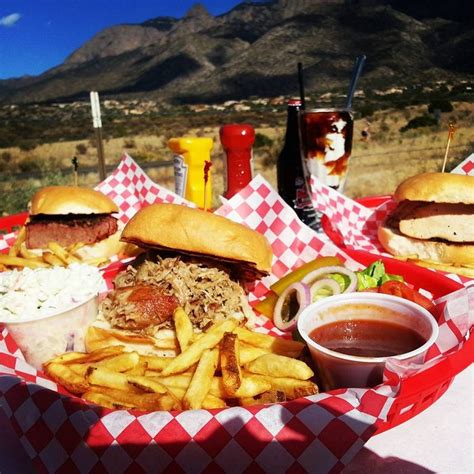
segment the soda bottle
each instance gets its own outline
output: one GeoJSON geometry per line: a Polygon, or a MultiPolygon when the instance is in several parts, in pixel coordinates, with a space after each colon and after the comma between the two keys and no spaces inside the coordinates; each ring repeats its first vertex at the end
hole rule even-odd
{"type": "Polygon", "coordinates": [[[280,195],[289,206],[294,210],[301,221],[316,230],[317,224],[316,214],[311,202],[306,183],[302,160],[299,127],[299,111],[301,107],[301,100],[297,99],[289,99],[288,104],[286,133],[283,147],[277,159],[277,181],[278,191],[280,195]]]}
{"type": "Polygon", "coordinates": [[[211,204],[212,195],[211,184],[211,180],[205,181],[205,169],[206,165],[210,160],[210,153],[213,146],[213,139],[209,137],[180,137],[176,138],[171,138],[168,142],[168,146],[174,153],[175,192],[179,195],[195,203],[201,208],[205,208],[211,204]]]}
{"type": "Polygon", "coordinates": [[[226,189],[224,197],[228,199],[245,187],[252,180],[252,167],[251,163],[252,157],[252,147],[255,140],[255,132],[253,127],[248,124],[225,124],[220,129],[220,140],[226,154],[226,174],[226,189]]]}

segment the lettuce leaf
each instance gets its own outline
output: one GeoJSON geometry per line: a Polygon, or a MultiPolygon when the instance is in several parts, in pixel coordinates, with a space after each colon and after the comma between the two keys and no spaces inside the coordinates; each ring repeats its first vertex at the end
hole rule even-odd
{"type": "Polygon", "coordinates": [[[361,291],[368,288],[374,288],[379,286],[387,281],[393,280],[400,281],[404,281],[403,277],[399,275],[395,275],[387,273],[384,266],[383,262],[379,260],[373,263],[361,271],[356,272],[357,277],[358,281],[357,291],[361,291]]]}

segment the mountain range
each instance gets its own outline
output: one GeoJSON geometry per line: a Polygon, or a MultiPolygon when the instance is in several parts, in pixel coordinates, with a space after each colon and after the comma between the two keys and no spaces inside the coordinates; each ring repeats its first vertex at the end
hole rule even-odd
{"type": "Polygon", "coordinates": [[[277,0],[268,2],[244,2],[221,16],[212,16],[200,3],[193,6],[183,18],[161,17],[151,19],[141,24],[116,25],[99,32],[57,66],[38,76],[0,80],[0,103],[40,103],[58,101],[86,100],[90,90],[98,90],[102,96],[158,100],[174,104],[220,102],[231,99],[239,100],[251,97],[269,97],[292,94],[298,91],[297,62],[303,62],[306,90],[315,94],[347,87],[355,57],[365,53],[367,59],[360,85],[364,89],[399,87],[441,81],[455,83],[474,80],[474,2],[467,0],[436,1],[432,0],[277,0]]]}

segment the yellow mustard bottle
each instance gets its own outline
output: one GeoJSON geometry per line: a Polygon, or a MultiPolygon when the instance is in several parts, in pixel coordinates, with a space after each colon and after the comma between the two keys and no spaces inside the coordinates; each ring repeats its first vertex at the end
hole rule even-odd
{"type": "Polygon", "coordinates": [[[210,154],[213,147],[213,139],[209,137],[179,137],[177,138],[171,138],[168,142],[168,146],[174,153],[173,161],[174,165],[175,183],[175,192],[186,199],[193,202],[201,208],[210,208],[212,198],[211,173],[209,169],[210,158],[210,154]],[[207,184],[205,181],[205,174],[208,174],[207,184]]]}

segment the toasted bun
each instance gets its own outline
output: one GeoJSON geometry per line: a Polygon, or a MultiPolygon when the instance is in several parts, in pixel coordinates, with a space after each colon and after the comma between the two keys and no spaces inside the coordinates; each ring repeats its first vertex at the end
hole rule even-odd
{"type": "Polygon", "coordinates": [[[126,226],[122,234],[122,240],[140,246],[158,247],[169,250],[174,250],[211,257],[217,257],[238,262],[245,262],[254,265],[258,271],[267,273],[271,270],[272,249],[263,235],[242,225],[220,216],[200,210],[173,204],[154,204],[142,209],[133,216],[126,226]]]}
{"type": "Polygon", "coordinates": [[[378,238],[384,249],[393,255],[405,257],[417,255],[417,259],[431,261],[437,263],[458,266],[474,266],[474,244],[462,244],[450,243],[443,241],[422,240],[405,236],[396,230],[383,225],[378,228],[378,238]]]}
{"type": "Polygon", "coordinates": [[[461,175],[450,173],[425,173],[413,176],[407,179],[400,184],[395,191],[394,198],[397,201],[409,200],[412,201],[422,201],[442,203],[457,203],[474,204],[474,176],[461,175]]]}
{"type": "Polygon", "coordinates": [[[43,214],[52,215],[81,214],[105,214],[118,212],[118,208],[114,202],[108,197],[102,193],[88,188],[73,186],[51,186],[40,189],[33,197],[31,201],[30,212],[31,215],[43,214]]]}

